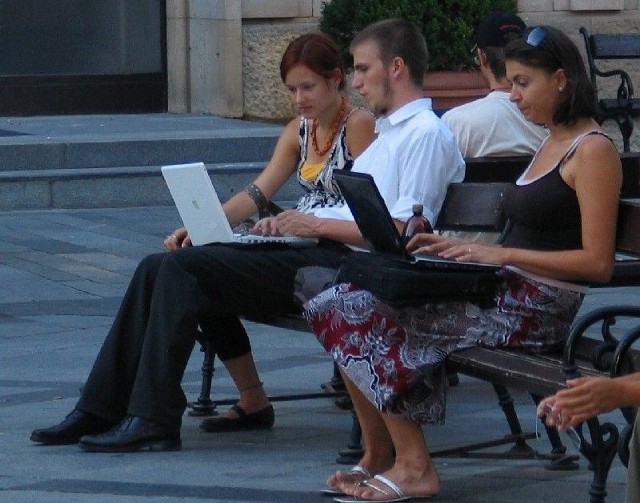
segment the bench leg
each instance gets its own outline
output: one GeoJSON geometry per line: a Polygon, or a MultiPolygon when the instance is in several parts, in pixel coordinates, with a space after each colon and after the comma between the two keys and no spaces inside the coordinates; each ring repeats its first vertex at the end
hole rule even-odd
{"type": "Polygon", "coordinates": [[[447,382],[449,386],[456,386],[460,383],[459,378],[457,372],[447,370],[446,375],[447,382]]]}
{"type": "Polygon", "coordinates": [[[338,457],[335,461],[339,464],[344,464],[353,465],[357,464],[364,455],[364,451],[362,447],[362,432],[358,418],[354,410],[352,413],[352,425],[349,440],[347,447],[339,451],[338,457]]]}
{"type": "MultiPolygon", "coordinates": [[[[544,421],[544,418],[539,419],[545,428],[547,435],[552,447],[552,454],[556,454],[561,455],[566,452],[566,447],[563,443],[560,437],[557,429],[553,427],[548,427],[544,421]]],[[[536,406],[537,406],[543,397],[539,396],[540,395],[530,394],[536,406]]]]}
{"type": "Polygon", "coordinates": [[[322,388],[331,391],[345,391],[346,389],[343,379],[338,366],[334,360],[333,365],[333,374],[331,378],[328,382],[321,385],[322,388]]]}
{"type": "Polygon", "coordinates": [[[621,133],[622,138],[623,142],[623,152],[630,152],[630,138],[633,132],[634,126],[634,121],[632,117],[628,115],[623,115],[622,117],[618,116],[612,116],[598,120],[598,122],[601,126],[606,120],[612,119],[617,124],[621,133]]]}
{"type": "Polygon", "coordinates": [[[606,485],[609,471],[616,453],[619,440],[619,432],[617,427],[611,423],[600,424],[599,419],[596,417],[586,421],[589,432],[589,442],[582,436],[582,426],[579,427],[579,432],[582,440],[580,448],[580,452],[586,457],[590,464],[593,471],[593,480],[589,491],[591,503],[604,503],[607,494],[606,485]]]}
{"type": "MultiPolygon", "coordinates": [[[[516,412],[513,401],[507,388],[501,384],[491,383],[499,399],[499,404],[502,409],[505,416],[511,432],[513,436],[520,436],[524,434],[516,412]]],[[[524,438],[516,438],[512,451],[532,452],[532,448],[527,444],[524,438]]]]}
{"type": "Polygon", "coordinates": [[[346,394],[335,399],[335,405],[339,408],[345,410],[351,410],[353,407],[351,400],[348,394],[341,374],[337,364],[334,360],[333,365],[333,374],[331,380],[321,385],[321,388],[325,390],[328,393],[342,393],[346,394]]]}
{"type": "Polygon", "coordinates": [[[217,414],[215,410],[216,404],[210,399],[211,390],[211,386],[214,370],[215,349],[212,342],[205,337],[200,340],[201,350],[204,354],[203,364],[201,369],[202,375],[201,391],[200,395],[196,401],[189,404],[190,410],[187,415],[196,417],[209,416],[217,414]]]}
{"type": "MultiPolygon", "coordinates": [[[[187,415],[196,417],[217,415],[216,409],[217,405],[231,405],[237,402],[237,399],[211,400],[211,394],[212,380],[214,372],[215,349],[211,340],[201,334],[197,339],[201,346],[201,350],[204,354],[203,364],[201,369],[202,373],[202,378],[200,395],[197,400],[188,404],[190,410],[187,415]]],[[[352,405],[343,382],[334,362],[334,375],[331,382],[337,379],[335,386],[339,389],[329,389],[327,384],[321,386],[326,389],[321,393],[314,393],[294,394],[271,396],[266,397],[272,402],[279,401],[290,401],[332,397],[337,397],[336,404],[339,408],[351,409],[352,405]]]]}
{"type": "Polygon", "coordinates": [[[622,119],[617,119],[616,122],[617,122],[622,135],[623,141],[623,152],[630,152],[630,138],[633,132],[634,125],[633,120],[629,115],[625,115],[622,119]]]}
{"type": "Polygon", "coordinates": [[[636,413],[635,408],[622,408],[621,411],[627,421],[627,425],[625,426],[620,434],[617,450],[619,458],[627,468],[630,455],[630,440],[633,433],[635,423],[636,413]]]}
{"type": "MultiPolygon", "coordinates": [[[[566,454],[567,449],[560,437],[558,430],[554,427],[547,426],[543,417],[539,420],[544,427],[552,447],[550,458],[551,462],[544,467],[547,469],[553,471],[560,471],[575,470],[579,468],[578,459],[579,461],[579,456],[575,455],[566,454]]],[[[530,394],[536,406],[541,401],[543,397],[534,394],[530,394]]]]}

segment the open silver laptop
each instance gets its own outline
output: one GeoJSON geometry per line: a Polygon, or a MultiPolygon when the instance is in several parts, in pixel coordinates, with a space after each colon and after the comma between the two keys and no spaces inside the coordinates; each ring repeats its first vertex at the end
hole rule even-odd
{"type": "Polygon", "coordinates": [[[202,162],[195,163],[163,166],[161,170],[168,187],[184,225],[189,233],[193,245],[200,245],[212,243],[228,243],[232,242],[249,244],[258,243],[281,243],[293,246],[313,246],[317,244],[317,239],[288,236],[265,236],[250,234],[234,234],[223,210],[222,205],[205,167],[202,162]]]}

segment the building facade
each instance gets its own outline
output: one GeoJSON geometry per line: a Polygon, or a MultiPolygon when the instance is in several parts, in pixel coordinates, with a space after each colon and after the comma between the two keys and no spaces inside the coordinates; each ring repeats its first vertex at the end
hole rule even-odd
{"type": "Polygon", "coordinates": [[[0,0],[0,44],[2,51],[0,62],[0,115],[27,115],[116,112],[147,112],[167,110],[166,20],[166,0],[0,0]]]}
{"type": "MultiPolygon", "coordinates": [[[[150,112],[199,113],[264,120],[283,121],[294,115],[279,76],[278,66],[281,55],[288,42],[303,32],[316,29],[324,0],[78,0],[0,0],[0,38],[4,54],[0,61],[0,115],[22,115],[76,113],[150,112]]],[[[518,0],[518,11],[528,24],[550,24],[565,30],[580,47],[584,46],[578,30],[583,25],[593,33],[640,32],[640,0],[518,0]]],[[[631,68],[632,79],[640,86],[640,71],[631,68]]]]}
{"type": "MultiPolygon", "coordinates": [[[[232,117],[241,117],[268,120],[284,120],[293,114],[279,76],[278,65],[281,54],[289,41],[301,33],[316,28],[321,11],[323,0],[167,0],[168,110],[174,112],[212,113],[232,117]]],[[[585,47],[578,29],[583,25],[591,32],[611,33],[628,32],[640,33],[640,0],[518,0],[519,15],[530,25],[547,24],[559,27],[569,34],[580,48],[585,47]]],[[[631,76],[640,86],[640,71],[636,70],[631,76]]]]}

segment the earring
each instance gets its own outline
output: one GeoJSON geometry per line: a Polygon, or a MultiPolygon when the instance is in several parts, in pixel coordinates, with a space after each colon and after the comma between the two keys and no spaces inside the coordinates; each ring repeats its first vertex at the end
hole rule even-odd
{"type": "Polygon", "coordinates": [[[558,86],[558,91],[561,92],[563,91],[563,87],[561,85],[559,88],[558,86]]]}

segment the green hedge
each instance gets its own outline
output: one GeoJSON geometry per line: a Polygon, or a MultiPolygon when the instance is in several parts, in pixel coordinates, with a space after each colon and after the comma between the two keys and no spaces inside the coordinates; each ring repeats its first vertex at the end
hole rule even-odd
{"type": "Polygon", "coordinates": [[[473,58],[471,51],[474,44],[474,32],[479,19],[485,14],[493,10],[516,12],[517,0],[332,0],[321,7],[320,30],[333,38],[339,46],[348,65],[352,64],[348,50],[349,44],[356,33],[369,24],[387,18],[398,17],[408,19],[418,26],[426,38],[430,55],[429,66],[431,70],[459,70],[473,68],[473,58]]]}

